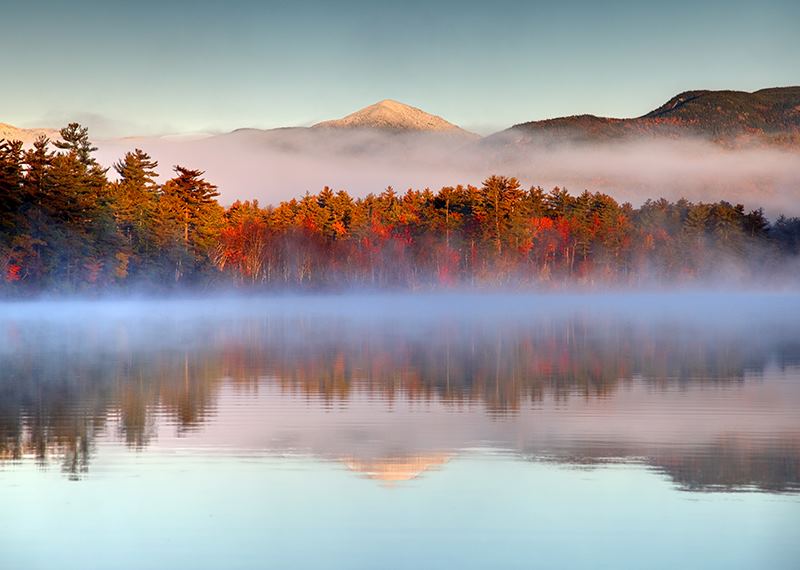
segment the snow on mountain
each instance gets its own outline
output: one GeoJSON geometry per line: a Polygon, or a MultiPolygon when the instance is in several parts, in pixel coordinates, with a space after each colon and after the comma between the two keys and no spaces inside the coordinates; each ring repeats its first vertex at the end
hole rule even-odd
{"type": "Polygon", "coordinates": [[[317,128],[345,128],[378,129],[402,131],[431,131],[456,133],[468,135],[472,134],[438,116],[427,113],[417,108],[390,99],[386,99],[364,108],[340,119],[321,122],[312,127],[317,128]]]}
{"type": "Polygon", "coordinates": [[[39,136],[44,135],[53,140],[60,138],[59,131],[54,129],[36,128],[19,128],[9,124],[4,123],[0,123],[0,139],[11,140],[19,140],[27,145],[33,143],[39,136]]]}

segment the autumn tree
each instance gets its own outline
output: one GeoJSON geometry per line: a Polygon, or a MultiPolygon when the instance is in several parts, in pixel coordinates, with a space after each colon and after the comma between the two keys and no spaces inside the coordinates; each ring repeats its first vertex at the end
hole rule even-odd
{"type": "Polygon", "coordinates": [[[160,214],[164,222],[162,229],[163,242],[173,258],[175,282],[181,280],[184,275],[194,275],[201,269],[210,263],[210,256],[214,246],[214,241],[222,219],[222,211],[215,199],[219,194],[216,186],[202,178],[204,172],[179,166],[174,166],[175,176],[164,184],[160,201],[160,214]]]}
{"type": "Polygon", "coordinates": [[[485,236],[493,243],[498,257],[502,256],[503,242],[510,242],[520,227],[520,220],[523,214],[522,207],[523,192],[517,179],[494,175],[485,180],[481,189],[480,200],[476,206],[476,211],[481,218],[485,236]]]}
{"type": "Polygon", "coordinates": [[[118,262],[117,275],[122,278],[127,276],[129,272],[146,275],[158,265],[160,245],[158,241],[159,225],[159,202],[160,186],[156,183],[158,162],[154,160],[145,152],[137,148],[133,152],[129,152],[119,161],[114,164],[114,168],[120,179],[112,186],[114,215],[125,246],[117,255],[118,262]]]}

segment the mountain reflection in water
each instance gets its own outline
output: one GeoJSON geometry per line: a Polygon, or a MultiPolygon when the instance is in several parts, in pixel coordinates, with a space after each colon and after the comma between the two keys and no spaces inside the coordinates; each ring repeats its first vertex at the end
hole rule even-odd
{"type": "Polygon", "coordinates": [[[479,448],[530,460],[590,468],[599,464],[637,462],[668,475],[679,488],[693,491],[738,490],[800,492],[800,332],[796,295],[710,296],[458,296],[452,299],[434,296],[292,297],[274,299],[6,305],[0,319],[0,466],[35,461],[44,466],[59,464],[68,477],[79,479],[91,473],[94,459],[119,441],[133,450],[172,449],[205,454],[301,454],[336,463],[366,477],[397,485],[448,466],[450,459],[479,448]]]}

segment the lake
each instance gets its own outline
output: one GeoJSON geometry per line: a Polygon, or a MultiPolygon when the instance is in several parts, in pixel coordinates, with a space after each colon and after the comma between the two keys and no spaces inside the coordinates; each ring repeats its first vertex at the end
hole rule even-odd
{"type": "Polygon", "coordinates": [[[15,302],[0,304],[0,565],[2,569],[497,568],[799,568],[800,557],[800,293],[686,293],[289,295],[268,297],[15,302]]]}

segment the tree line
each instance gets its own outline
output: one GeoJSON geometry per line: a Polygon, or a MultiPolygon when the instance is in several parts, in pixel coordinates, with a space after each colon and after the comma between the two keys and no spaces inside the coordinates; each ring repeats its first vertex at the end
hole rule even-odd
{"type": "Polygon", "coordinates": [[[60,131],[60,140],[39,139],[27,150],[20,141],[0,141],[0,290],[8,294],[44,291],[76,292],[137,287],[156,289],[234,285],[278,288],[512,286],[553,286],[569,284],[688,282],[711,278],[745,279],[784,272],[800,255],[800,218],[781,217],[771,223],[760,209],[751,211],[728,202],[694,203],[687,200],[649,200],[637,208],[602,193],[571,194],[565,189],[524,188],[515,177],[491,176],[480,186],[457,186],[397,193],[391,188],[359,199],[327,187],[320,192],[264,208],[256,201],[237,201],[225,209],[217,202],[218,188],[205,179],[202,171],[175,165],[173,177],[159,184],[156,160],[138,148],[114,163],[112,175],[97,163],[87,130],[74,122],[60,131]]]}

